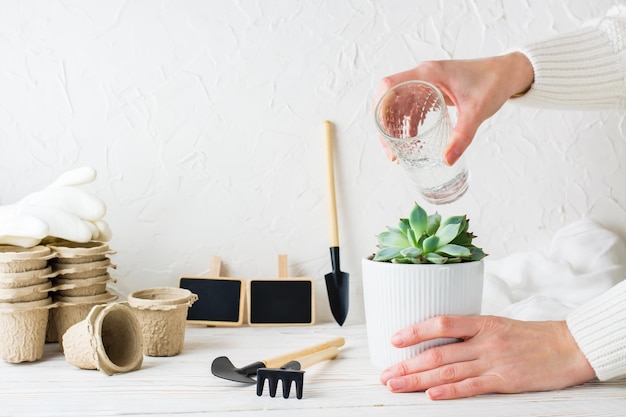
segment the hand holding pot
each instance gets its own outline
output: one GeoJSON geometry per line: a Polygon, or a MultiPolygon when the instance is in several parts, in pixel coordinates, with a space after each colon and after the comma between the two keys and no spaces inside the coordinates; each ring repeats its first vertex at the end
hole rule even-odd
{"type": "Polygon", "coordinates": [[[96,171],[89,167],[85,167],[72,170],[65,173],[43,190],[29,194],[15,204],[0,207],[0,244],[15,245],[25,247],[31,247],[38,244],[46,237],[56,237],[76,242],[86,242],[92,240],[108,241],[111,237],[111,231],[107,223],[102,219],[106,212],[106,207],[101,200],[78,187],[93,182],[96,177],[96,171]]]}
{"type": "Polygon", "coordinates": [[[425,391],[431,399],[452,399],[488,393],[514,393],[560,389],[584,383],[594,378],[595,373],[576,343],[564,321],[527,322],[492,316],[439,316],[401,330],[392,337],[392,344],[397,347],[405,347],[436,338],[445,337],[460,338],[462,342],[431,348],[384,371],[380,381],[395,392],[425,391]]]}

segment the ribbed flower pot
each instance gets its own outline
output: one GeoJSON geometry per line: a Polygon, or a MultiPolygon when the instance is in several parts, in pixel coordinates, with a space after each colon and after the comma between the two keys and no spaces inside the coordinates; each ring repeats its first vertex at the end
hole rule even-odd
{"type": "Polygon", "coordinates": [[[371,361],[378,369],[383,369],[409,358],[431,347],[457,341],[454,339],[437,339],[406,348],[396,348],[391,343],[391,338],[398,330],[433,317],[443,315],[480,315],[483,289],[483,261],[439,265],[429,264],[398,264],[386,262],[376,262],[369,259],[362,259],[363,292],[367,334],[371,361]]]}
{"type": "Polygon", "coordinates": [[[128,303],[132,308],[140,323],[144,340],[144,354],[148,356],[173,356],[179,354],[183,349],[188,308],[197,300],[197,296],[186,289],[169,287],[157,287],[134,292],[128,296],[128,303]]]}
{"type": "Polygon", "coordinates": [[[67,362],[82,369],[97,369],[106,375],[134,371],[141,367],[143,360],[143,339],[139,322],[130,308],[123,303],[107,305],[97,305],[92,308],[85,319],[75,324],[66,331],[62,338],[63,351],[67,362]]]}

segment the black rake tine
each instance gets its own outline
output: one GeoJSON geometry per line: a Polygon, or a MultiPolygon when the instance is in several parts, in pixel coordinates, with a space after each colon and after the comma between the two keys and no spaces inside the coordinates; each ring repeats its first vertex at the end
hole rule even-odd
{"type": "Polygon", "coordinates": [[[257,375],[257,396],[262,396],[266,378],[268,381],[270,397],[275,397],[277,392],[278,382],[282,380],[283,398],[289,398],[292,382],[295,382],[296,386],[296,398],[301,399],[303,395],[303,379],[304,371],[300,371],[283,369],[273,369],[263,368],[258,370],[257,375]]]}
{"type": "Polygon", "coordinates": [[[272,398],[276,396],[276,393],[278,384],[278,380],[269,379],[269,389],[270,397],[272,397],[272,398]]]}
{"type": "Polygon", "coordinates": [[[284,381],[286,380],[284,378],[282,381],[283,394],[283,398],[289,398],[291,387],[291,380],[284,381]]]}
{"type": "Polygon", "coordinates": [[[263,391],[264,387],[265,378],[260,375],[259,374],[257,370],[257,391],[256,389],[257,396],[262,396],[263,391]]]}

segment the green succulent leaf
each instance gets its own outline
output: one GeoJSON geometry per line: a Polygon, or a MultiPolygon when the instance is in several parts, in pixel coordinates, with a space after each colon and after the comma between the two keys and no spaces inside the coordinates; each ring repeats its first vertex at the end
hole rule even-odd
{"type": "Polygon", "coordinates": [[[441,220],[441,215],[437,213],[428,216],[427,225],[427,229],[426,231],[428,235],[434,235],[440,226],[441,220]]]}
{"type": "Polygon", "coordinates": [[[449,255],[453,257],[458,257],[465,258],[471,256],[471,250],[466,247],[454,244],[447,244],[437,249],[436,253],[441,254],[449,255]]]}
{"type": "Polygon", "coordinates": [[[430,236],[424,239],[423,243],[422,244],[423,252],[426,254],[433,252],[437,249],[439,245],[440,239],[439,237],[435,235],[436,236],[430,236]]]}
{"type": "Polygon", "coordinates": [[[418,248],[420,247],[418,239],[416,239],[416,237],[412,229],[409,229],[407,232],[407,239],[409,243],[412,247],[418,248]]]}
{"type": "Polygon", "coordinates": [[[488,255],[480,248],[473,246],[472,246],[468,249],[470,249],[471,253],[469,260],[473,261],[477,261],[482,259],[488,255]]]}
{"type": "Polygon", "coordinates": [[[467,223],[467,219],[465,215],[461,216],[452,216],[447,218],[441,223],[440,227],[442,227],[446,226],[450,224],[460,224],[461,226],[458,231],[463,231],[467,223]]]}
{"type": "Polygon", "coordinates": [[[423,257],[431,263],[438,264],[443,264],[447,262],[448,258],[442,256],[435,253],[429,253],[425,255],[423,257]]]}
{"type": "Polygon", "coordinates": [[[409,246],[409,242],[406,235],[404,235],[401,231],[397,230],[387,230],[389,231],[381,232],[378,236],[378,241],[381,246],[386,247],[390,246],[393,247],[405,247],[409,246]]]}
{"type": "Polygon", "coordinates": [[[459,263],[463,262],[466,258],[454,257],[448,257],[446,263],[446,264],[459,263]]]}
{"type": "Polygon", "coordinates": [[[395,247],[384,247],[379,250],[374,256],[373,261],[388,261],[392,259],[397,258],[400,254],[400,253],[403,248],[395,247]]]}
{"type": "Polygon", "coordinates": [[[424,234],[420,236],[417,242],[417,243],[416,247],[421,248],[423,248],[423,243],[426,238],[428,238],[428,235],[426,234],[424,234]]]}
{"type": "Polygon", "coordinates": [[[409,223],[416,236],[421,236],[425,232],[427,228],[427,224],[428,216],[426,212],[422,207],[417,204],[416,203],[409,217],[409,223]]]}
{"type": "Polygon", "coordinates": [[[377,235],[379,249],[372,258],[376,261],[409,264],[431,263],[438,264],[477,261],[488,255],[481,249],[473,245],[473,240],[476,236],[469,230],[469,219],[465,216],[452,216],[443,220],[441,215],[436,212],[429,216],[424,209],[415,203],[408,218],[401,218],[396,227],[387,227],[387,230],[377,235]]]}
{"type": "Polygon", "coordinates": [[[458,223],[451,223],[444,226],[439,228],[439,229],[435,235],[439,238],[439,246],[445,245],[453,241],[457,236],[462,225],[458,223]]]}
{"type": "Polygon", "coordinates": [[[454,239],[449,243],[460,245],[463,246],[470,246],[473,238],[474,236],[470,233],[465,232],[462,232],[454,239]]]}
{"type": "Polygon", "coordinates": [[[412,264],[416,263],[413,258],[395,258],[391,260],[392,263],[401,264],[412,264]]]}
{"type": "Polygon", "coordinates": [[[399,223],[398,225],[398,229],[402,231],[405,235],[410,228],[409,220],[406,218],[401,218],[399,223]]]}
{"type": "Polygon", "coordinates": [[[422,255],[422,250],[418,248],[414,247],[410,247],[404,249],[399,253],[406,258],[416,258],[422,255]]]}

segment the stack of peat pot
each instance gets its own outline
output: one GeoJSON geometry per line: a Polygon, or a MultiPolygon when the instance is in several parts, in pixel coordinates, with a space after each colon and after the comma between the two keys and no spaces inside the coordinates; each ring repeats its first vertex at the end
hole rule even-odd
{"type": "Polygon", "coordinates": [[[119,298],[108,290],[107,284],[114,281],[108,273],[109,268],[115,268],[108,255],[114,253],[105,242],[94,241],[83,243],[79,243],[64,241],[58,241],[47,244],[56,257],[51,262],[52,270],[56,275],[53,281],[55,292],[53,296],[59,306],[51,311],[51,324],[48,329],[47,342],[57,341],[61,344],[63,334],[73,325],[85,319],[92,308],[96,305],[106,304],[119,298]]]}
{"type": "Polygon", "coordinates": [[[30,248],[23,248],[16,246],[0,245],[0,355],[6,362],[17,363],[38,360],[42,358],[46,337],[46,330],[49,318],[49,310],[56,306],[49,294],[52,289],[50,278],[55,275],[48,263],[55,256],[51,249],[45,246],[37,246],[30,248]]]}

